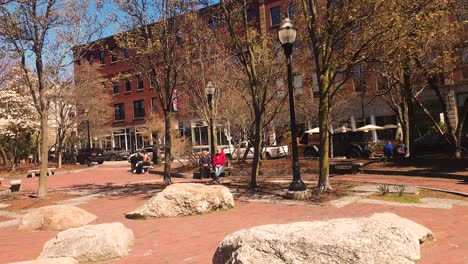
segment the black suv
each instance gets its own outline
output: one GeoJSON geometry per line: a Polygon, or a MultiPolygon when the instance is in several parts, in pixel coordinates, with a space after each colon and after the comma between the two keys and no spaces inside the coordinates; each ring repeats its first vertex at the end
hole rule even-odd
{"type": "Polygon", "coordinates": [[[103,150],[99,148],[85,148],[78,150],[77,158],[77,162],[81,164],[89,164],[93,162],[97,162],[99,164],[103,164],[103,163],[105,159],[103,150]]]}
{"type": "Polygon", "coordinates": [[[372,134],[369,132],[365,132],[358,131],[354,132],[338,133],[333,134],[333,150],[334,156],[345,156],[348,158],[354,158],[369,157],[371,144],[372,144],[372,134]]]}

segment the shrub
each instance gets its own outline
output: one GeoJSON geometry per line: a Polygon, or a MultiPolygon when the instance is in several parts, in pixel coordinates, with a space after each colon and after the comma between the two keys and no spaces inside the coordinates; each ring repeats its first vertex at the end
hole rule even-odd
{"type": "Polygon", "coordinates": [[[388,194],[389,192],[389,186],[386,184],[382,184],[380,185],[379,185],[378,189],[381,196],[384,196],[388,194]]]}
{"type": "Polygon", "coordinates": [[[397,192],[399,197],[403,196],[405,190],[405,186],[403,185],[397,185],[396,188],[397,192]]]}

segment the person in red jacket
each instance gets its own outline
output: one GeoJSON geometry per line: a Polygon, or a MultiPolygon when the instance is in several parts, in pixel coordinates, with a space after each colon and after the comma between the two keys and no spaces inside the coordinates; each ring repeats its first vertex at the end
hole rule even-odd
{"type": "Polygon", "coordinates": [[[218,181],[220,175],[223,171],[226,161],[226,157],[222,149],[223,148],[218,148],[216,153],[213,158],[213,165],[215,169],[214,181],[218,181]]]}

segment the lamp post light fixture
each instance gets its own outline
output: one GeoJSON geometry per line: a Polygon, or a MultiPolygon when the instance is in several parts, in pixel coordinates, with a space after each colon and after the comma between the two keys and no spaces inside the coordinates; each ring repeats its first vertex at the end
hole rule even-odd
{"type": "Polygon", "coordinates": [[[209,112],[210,118],[209,116],[210,122],[210,153],[211,157],[214,157],[215,151],[214,140],[213,121],[213,113],[212,100],[216,89],[212,82],[208,82],[208,83],[205,88],[205,93],[207,96],[209,108],[209,112]]]}
{"type": "Polygon", "coordinates": [[[285,18],[281,26],[278,31],[278,36],[284,50],[286,58],[287,69],[288,89],[289,100],[290,114],[290,124],[291,134],[292,158],[293,180],[289,187],[289,191],[303,191],[307,189],[305,183],[301,180],[300,171],[300,167],[298,157],[298,150],[296,137],[297,133],[295,115],[295,108],[292,71],[291,58],[292,50],[295,40],[296,40],[297,30],[292,23],[289,18],[285,18]]]}

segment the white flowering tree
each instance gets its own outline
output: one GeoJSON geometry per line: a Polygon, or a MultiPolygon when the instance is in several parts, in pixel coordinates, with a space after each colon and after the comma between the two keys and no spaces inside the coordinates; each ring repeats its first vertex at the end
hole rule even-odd
{"type": "Polygon", "coordinates": [[[30,153],[33,147],[32,140],[32,136],[39,128],[38,116],[33,104],[31,96],[27,89],[21,81],[21,77],[15,77],[5,82],[3,89],[0,89],[0,155],[4,163],[8,166],[10,170],[15,170],[16,165],[20,160],[30,153]]]}

